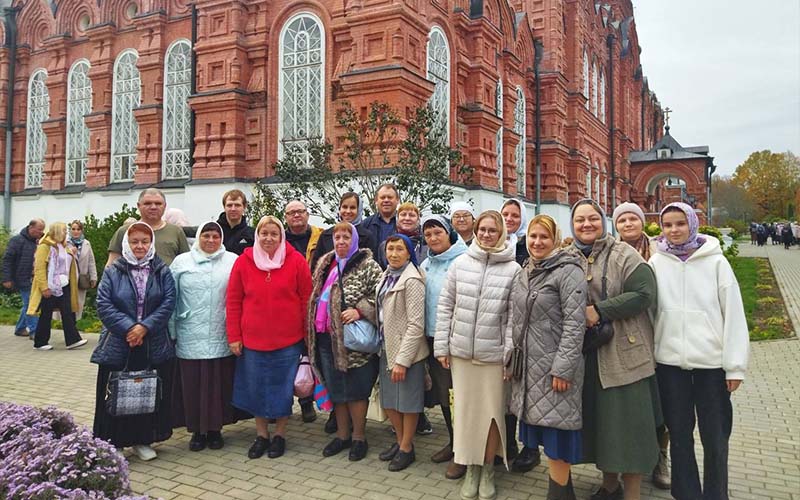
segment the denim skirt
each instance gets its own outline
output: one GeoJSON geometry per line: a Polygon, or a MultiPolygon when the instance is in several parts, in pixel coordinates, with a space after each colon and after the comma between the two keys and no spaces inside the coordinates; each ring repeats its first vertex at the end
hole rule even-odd
{"type": "Polygon", "coordinates": [[[233,405],[257,417],[270,418],[289,417],[292,413],[294,390],[294,382],[298,369],[303,345],[302,341],[293,345],[273,351],[257,351],[243,348],[241,356],[237,357],[233,393],[233,405]]]}
{"type": "Polygon", "coordinates": [[[349,369],[345,372],[339,371],[334,364],[330,334],[324,333],[318,333],[316,339],[316,351],[317,362],[324,379],[324,383],[332,403],[346,403],[352,401],[368,400],[378,376],[378,360],[376,355],[370,356],[369,361],[363,366],[349,369]]]}

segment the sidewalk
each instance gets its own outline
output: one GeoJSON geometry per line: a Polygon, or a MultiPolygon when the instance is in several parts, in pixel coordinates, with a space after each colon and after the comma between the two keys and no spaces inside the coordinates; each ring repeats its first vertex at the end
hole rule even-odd
{"type": "MultiPolygon", "coordinates": [[[[348,462],[346,454],[324,459],[320,452],[329,439],[322,429],[326,414],[311,424],[302,424],[298,414],[290,419],[286,456],[279,459],[248,460],[245,454],[256,434],[251,420],[225,428],[226,447],[220,451],[188,452],[189,434],[184,430],[176,430],[172,439],[156,446],[160,457],[145,464],[125,451],[130,461],[131,481],[135,491],[167,499],[365,499],[458,499],[458,483],[444,479],[445,464],[432,464],[428,458],[445,443],[445,430],[439,411],[430,411],[435,433],[431,436],[416,438],[417,462],[401,473],[390,473],[376,455],[393,441],[385,425],[370,422],[366,431],[370,447],[367,459],[357,463],[348,462]]],[[[752,367],[747,381],[734,396],[735,420],[730,453],[730,487],[733,499],[762,500],[800,500],[800,389],[796,369],[800,353],[800,342],[793,340],[753,343],[752,367]]],[[[0,327],[0,399],[36,405],[54,405],[72,412],[78,422],[92,426],[96,367],[88,362],[97,337],[90,334],[88,348],[66,352],[60,332],[54,332],[52,343],[56,350],[45,352],[34,351],[27,339],[14,337],[12,327],[0,327]]],[[[545,466],[523,475],[497,471],[498,499],[542,499],[546,497],[547,478],[545,466]]],[[[577,466],[573,478],[578,498],[585,500],[599,483],[600,474],[591,466],[577,466]]],[[[654,490],[647,479],[643,484],[642,498],[670,499],[668,492],[654,490]]]]}
{"type": "Polygon", "coordinates": [[[774,245],[768,244],[762,247],[752,245],[748,242],[740,242],[739,247],[739,255],[743,257],[763,257],[769,259],[782,294],[788,312],[794,326],[795,333],[800,336],[800,247],[794,246],[787,250],[781,245],[774,245]]]}

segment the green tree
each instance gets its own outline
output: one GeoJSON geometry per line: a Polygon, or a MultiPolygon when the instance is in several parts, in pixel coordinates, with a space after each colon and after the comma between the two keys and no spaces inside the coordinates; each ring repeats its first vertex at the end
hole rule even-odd
{"type": "Polygon", "coordinates": [[[432,135],[433,115],[428,107],[417,108],[408,119],[406,139],[399,140],[398,127],[402,122],[397,111],[388,103],[372,102],[365,113],[359,113],[346,101],[337,112],[337,122],[344,132],[341,141],[342,152],[338,157],[334,166],[332,145],[326,141],[312,140],[303,149],[286,147],[284,157],[274,165],[275,177],[268,182],[256,182],[249,210],[250,217],[255,220],[266,214],[281,215],[286,202],[294,198],[303,200],[311,211],[330,223],[334,221],[341,195],[348,190],[363,193],[366,213],[375,213],[374,196],[381,183],[392,181],[397,182],[403,201],[412,201],[422,209],[445,210],[453,196],[452,182],[468,180],[472,171],[463,165],[460,152],[432,135]]]}
{"type": "Polygon", "coordinates": [[[729,176],[714,176],[712,179],[712,201],[714,208],[714,225],[721,226],[728,220],[737,220],[744,221],[748,223],[755,217],[756,211],[755,203],[748,192],[742,187],[734,182],[733,178],[729,176]]]}
{"type": "Polygon", "coordinates": [[[744,190],[753,201],[755,208],[754,218],[762,219],[773,217],[784,219],[789,216],[788,210],[796,191],[800,185],[800,160],[792,152],[778,153],[773,153],[767,150],[752,153],[745,162],[738,166],[732,178],[733,184],[744,190]]]}

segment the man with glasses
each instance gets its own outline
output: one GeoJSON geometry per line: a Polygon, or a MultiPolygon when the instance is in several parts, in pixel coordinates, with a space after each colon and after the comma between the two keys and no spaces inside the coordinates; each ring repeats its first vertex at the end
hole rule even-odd
{"type": "Polygon", "coordinates": [[[451,204],[449,215],[450,220],[453,227],[468,247],[471,243],[473,238],[473,229],[475,218],[474,209],[469,203],[462,201],[456,201],[451,204]]]}

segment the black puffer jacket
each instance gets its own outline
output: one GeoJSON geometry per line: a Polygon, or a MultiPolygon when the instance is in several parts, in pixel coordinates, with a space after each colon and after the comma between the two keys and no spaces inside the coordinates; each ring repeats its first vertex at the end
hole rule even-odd
{"type": "Polygon", "coordinates": [[[227,251],[240,255],[243,253],[245,248],[252,247],[255,241],[255,233],[254,228],[248,225],[246,217],[243,216],[241,222],[234,227],[230,227],[224,212],[220,214],[217,221],[223,229],[223,243],[227,251]]]}
{"type": "Polygon", "coordinates": [[[131,266],[122,258],[116,260],[113,265],[105,270],[97,291],[97,313],[103,325],[103,331],[90,361],[97,364],[118,367],[123,366],[130,351],[126,338],[127,332],[137,323],[142,325],[148,330],[144,340],[149,350],[150,361],[154,364],[160,364],[175,357],[174,347],[168,335],[168,322],[176,305],[176,293],[175,284],[171,271],[157,255],[150,263],[151,268],[146,287],[143,317],[141,321],[137,321],[137,294],[130,271],[131,266]]]}
{"type": "Polygon", "coordinates": [[[30,290],[32,281],[34,256],[37,245],[36,239],[32,238],[28,232],[28,227],[26,227],[9,240],[5,254],[3,258],[2,271],[2,282],[11,281],[16,289],[30,290]]]}

